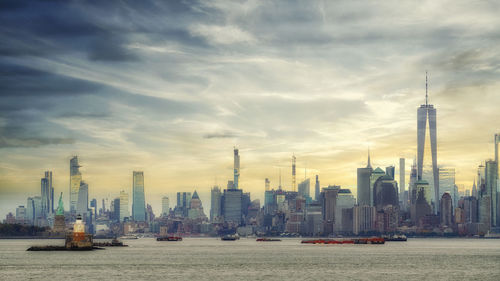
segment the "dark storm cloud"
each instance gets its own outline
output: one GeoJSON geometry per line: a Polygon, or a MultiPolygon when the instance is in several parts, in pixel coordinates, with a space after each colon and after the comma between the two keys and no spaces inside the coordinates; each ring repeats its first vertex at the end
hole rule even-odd
{"type": "Polygon", "coordinates": [[[38,135],[34,135],[27,131],[21,127],[0,127],[0,149],[5,148],[15,148],[22,147],[26,148],[33,147],[37,147],[47,145],[72,144],[76,141],[72,138],[61,138],[47,137],[38,135]]]}

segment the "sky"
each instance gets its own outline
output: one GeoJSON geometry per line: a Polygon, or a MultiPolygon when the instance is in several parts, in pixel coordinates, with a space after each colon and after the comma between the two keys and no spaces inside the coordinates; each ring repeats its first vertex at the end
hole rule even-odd
{"type": "Polygon", "coordinates": [[[173,207],[176,192],[197,190],[207,213],[210,203],[210,188],[215,184],[224,187],[232,177],[233,147],[239,147],[241,158],[240,186],[263,204],[264,178],[270,178],[272,188],[278,185],[280,168],[284,189],[291,189],[291,154],[297,157],[298,180],[318,174],[322,186],[336,184],[356,191],[356,168],[365,166],[369,146],[373,166],[398,166],[400,156],[406,158],[408,173],[416,151],[416,108],[425,102],[425,71],[429,73],[429,102],[437,107],[438,166],[456,168],[456,184],[470,189],[480,163],[493,156],[493,136],[500,131],[500,22],[498,1],[16,1],[0,1],[0,220],[17,206],[26,204],[26,197],[40,194],[40,179],[46,169],[53,171],[55,191],[63,194],[68,209],[69,161],[73,155],[79,155],[83,180],[89,183],[90,198],[116,198],[121,190],[132,191],[132,170],[144,171],[146,199],[159,214],[163,195],[169,196],[173,207]]]}

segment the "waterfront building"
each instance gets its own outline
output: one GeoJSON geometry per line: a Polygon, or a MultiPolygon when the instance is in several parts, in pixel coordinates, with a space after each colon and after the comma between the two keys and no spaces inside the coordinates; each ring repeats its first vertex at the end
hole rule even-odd
{"type": "Polygon", "coordinates": [[[26,215],[27,223],[33,225],[35,221],[36,216],[35,215],[35,206],[34,199],[33,197],[29,197],[27,198],[26,211],[26,215]]]}
{"type": "Polygon", "coordinates": [[[23,206],[18,206],[16,209],[16,216],[15,218],[17,223],[22,224],[26,224],[27,222],[27,211],[25,207],[23,206]]]}
{"type": "Polygon", "coordinates": [[[436,110],[433,105],[428,103],[427,80],[427,73],[426,76],[426,96],[425,103],[420,106],[417,111],[417,174],[418,180],[426,179],[430,183],[429,186],[433,192],[433,196],[435,203],[435,214],[439,208],[439,174],[437,160],[437,135],[436,110]],[[427,124],[429,125],[430,145],[431,149],[432,167],[432,172],[429,179],[423,175],[425,147],[427,128],[427,124]]]}
{"type": "Polygon", "coordinates": [[[306,208],[305,219],[305,227],[304,231],[306,235],[313,236],[318,236],[323,234],[323,222],[322,209],[321,204],[317,203],[311,203],[313,204],[309,204],[306,208]]]}
{"type": "Polygon", "coordinates": [[[120,198],[119,207],[120,213],[119,218],[120,222],[122,222],[130,217],[129,208],[129,194],[122,190],[120,193],[120,198]]]}
{"type": "Polygon", "coordinates": [[[170,211],[169,198],[168,196],[163,196],[162,199],[162,216],[168,216],[170,211]]]}
{"type": "Polygon", "coordinates": [[[355,206],[353,209],[353,231],[355,235],[358,235],[364,233],[370,232],[375,230],[376,222],[376,211],[375,207],[366,205],[362,206],[355,206]]]}
{"type": "Polygon", "coordinates": [[[225,189],[223,197],[223,211],[224,221],[233,223],[237,225],[240,225],[242,221],[242,200],[243,194],[241,189],[225,189]]]}
{"type": "Polygon", "coordinates": [[[144,175],[143,171],[133,171],[133,190],[132,194],[133,196],[132,201],[133,199],[132,206],[132,218],[134,221],[141,222],[146,221],[146,215],[144,187],[144,175]]]}
{"type": "Polygon", "coordinates": [[[453,203],[451,195],[447,192],[442,195],[440,205],[440,221],[442,226],[452,227],[453,223],[453,203]]]}
{"type": "Polygon", "coordinates": [[[370,156],[368,151],[368,162],[366,167],[364,168],[358,168],[357,171],[357,201],[359,205],[371,205],[370,201],[371,197],[370,193],[371,191],[370,180],[372,173],[372,168],[370,162],[370,156]]]}
{"type": "Polygon", "coordinates": [[[76,212],[78,200],[79,189],[81,184],[82,178],[81,172],[79,170],[80,166],[78,160],[78,156],[71,157],[70,164],[70,212],[73,214],[77,213],[76,212]]]}

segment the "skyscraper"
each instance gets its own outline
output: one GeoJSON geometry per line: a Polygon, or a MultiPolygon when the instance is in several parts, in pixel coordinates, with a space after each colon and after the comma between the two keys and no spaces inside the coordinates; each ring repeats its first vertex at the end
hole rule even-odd
{"type": "Polygon", "coordinates": [[[441,225],[451,227],[453,224],[453,206],[457,206],[452,204],[452,196],[447,192],[446,192],[442,195],[441,200],[441,202],[440,207],[441,205],[440,214],[441,220],[441,225]]]}
{"type": "Polygon", "coordinates": [[[270,189],[270,180],[267,178],[265,178],[265,191],[269,191],[270,189]]]}
{"type": "Polygon", "coordinates": [[[231,222],[237,225],[241,224],[242,220],[242,199],[243,195],[242,190],[238,189],[225,189],[224,192],[224,198],[223,203],[224,207],[223,212],[225,222],[231,222]]]}
{"type": "Polygon", "coordinates": [[[310,198],[310,179],[305,179],[303,182],[299,183],[298,188],[298,194],[307,199],[308,198],[310,198]]]}
{"type": "Polygon", "coordinates": [[[81,180],[80,184],[78,196],[77,206],[76,210],[77,214],[79,214],[83,217],[87,215],[89,202],[88,197],[88,184],[81,180]]]}
{"type": "Polygon", "coordinates": [[[292,159],[292,191],[296,192],[297,191],[296,180],[296,158],[293,154],[292,159]]]}
{"type": "Polygon", "coordinates": [[[146,219],[145,197],[144,194],[144,173],[141,171],[133,171],[133,196],[132,213],[132,217],[134,221],[145,221],[146,219]]]}
{"type": "Polygon", "coordinates": [[[218,186],[214,186],[211,190],[211,202],[210,217],[210,221],[212,221],[212,222],[221,216],[221,200],[222,194],[220,189],[218,186]]]}
{"type": "Polygon", "coordinates": [[[371,204],[371,198],[370,191],[371,193],[370,179],[372,172],[372,167],[371,167],[369,151],[368,152],[368,162],[366,168],[358,168],[357,171],[357,204],[360,206],[366,205],[370,206],[371,204]]]}
{"type": "Polygon", "coordinates": [[[405,188],[406,190],[405,183],[405,158],[400,158],[399,165],[399,171],[400,177],[399,181],[400,187],[399,196],[399,200],[402,204],[401,208],[404,210],[406,209],[408,199],[405,196],[405,188]]]}
{"type": "Polygon", "coordinates": [[[324,225],[324,234],[326,235],[330,234],[334,232],[335,220],[335,212],[337,200],[338,193],[341,188],[336,186],[330,187],[323,188],[321,194],[321,202],[322,210],[324,225]]]}
{"type": "Polygon", "coordinates": [[[73,215],[76,211],[78,199],[78,195],[81,181],[82,181],[82,176],[79,170],[80,166],[78,160],[78,156],[74,156],[70,161],[70,211],[73,215]]]}
{"type": "Polygon", "coordinates": [[[162,196],[162,216],[168,216],[169,214],[170,207],[169,202],[169,198],[168,196],[164,196],[163,198],[162,196]]]}
{"type": "Polygon", "coordinates": [[[429,129],[432,163],[432,178],[428,180],[434,192],[435,214],[439,208],[439,173],[437,163],[437,141],[436,118],[436,110],[433,105],[428,103],[427,78],[427,73],[426,76],[426,96],[425,103],[420,106],[417,111],[417,176],[419,181],[423,179],[424,156],[424,152],[427,129],[427,124],[429,124],[429,129]]]}
{"type": "Polygon", "coordinates": [[[192,198],[191,193],[192,192],[177,192],[177,204],[175,209],[176,213],[176,215],[181,216],[187,217],[191,199],[192,198]]]}
{"type": "Polygon", "coordinates": [[[320,186],[319,177],[317,174],[315,177],[315,200],[318,201],[319,201],[320,193],[320,186]]]}
{"type": "Polygon", "coordinates": [[[239,150],[236,148],[234,148],[234,180],[233,185],[235,189],[238,189],[239,187],[240,167],[240,161],[239,150]]]}
{"type": "Polygon", "coordinates": [[[439,198],[443,198],[442,197],[444,193],[449,193],[451,197],[453,202],[453,206],[457,206],[458,201],[455,192],[455,169],[453,168],[445,168],[441,167],[443,168],[439,168],[439,198]]]}
{"type": "Polygon", "coordinates": [[[45,177],[41,179],[41,214],[43,218],[47,218],[49,213],[50,199],[50,184],[49,179],[45,177]]]}
{"type": "Polygon", "coordinates": [[[120,223],[121,222],[123,222],[126,217],[127,219],[130,215],[129,210],[129,205],[128,200],[129,202],[129,194],[122,190],[120,193],[119,216],[120,223]]]}
{"type": "Polygon", "coordinates": [[[498,170],[497,162],[490,160],[486,161],[485,174],[486,193],[490,198],[490,214],[491,226],[495,227],[498,226],[497,218],[498,202],[497,198],[498,194],[497,190],[498,170]]]}

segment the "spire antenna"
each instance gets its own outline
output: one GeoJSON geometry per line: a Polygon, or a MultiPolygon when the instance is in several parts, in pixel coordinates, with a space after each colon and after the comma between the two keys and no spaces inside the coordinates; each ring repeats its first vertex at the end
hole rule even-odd
{"type": "Polygon", "coordinates": [[[428,104],[428,73],[426,70],[426,107],[428,104]]]}
{"type": "Polygon", "coordinates": [[[370,153],[370,148],[368,145],[368,157],[367,164],[367,168],[371,168],[370,153]]]}

